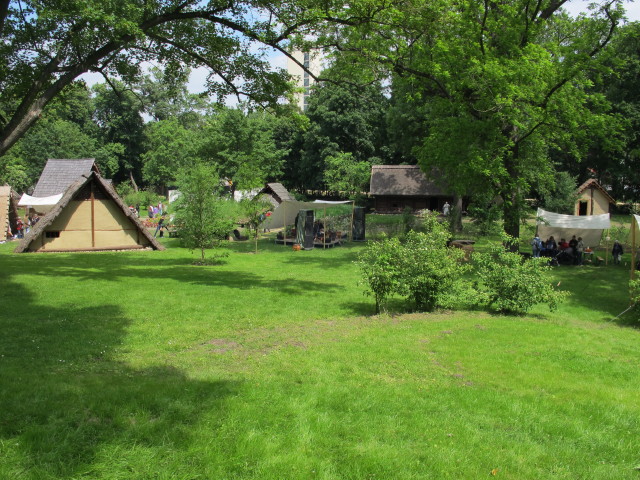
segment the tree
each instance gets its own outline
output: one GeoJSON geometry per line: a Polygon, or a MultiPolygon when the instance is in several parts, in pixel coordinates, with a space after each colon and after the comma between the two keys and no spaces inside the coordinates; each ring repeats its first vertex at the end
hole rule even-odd
{"type": "Polygon", "coordinates": [[[199,159],[198,152],[201,141],[201,129],[188,130],[175,118],[149,123],[145,129],[145,151],[142,155],[143,169],[143,179],[149,184],[164,187],[175,184],[177,173],[199,159]]]}
{"type": "Polygon", "coordinates": [[[223,109],[208,120],[202,132],[203,141],[199,154],[203,160],[218,165],[221,176],[232,181],[232,190],[248,190],[264,185],[265,181],[275,179],[281,174],[285,152],[277,148],[273,134],[273,123],[272,116],[266,112],[251,112],[246,114],[240,109],[223,109]]]}
{"type": "Polygon", "coordinates": [[[340,75],[336,70],[322,75],[334,81],[319,84],[310,96],[307,114],[310,124],[304,136],[304,149],[296,173],[299,183],[307,188],[325,188],[325,172],[328,158],[335,158],[343,154],[350,154],[355,162],[382,163],[387,158],[385,120],[385,114],[389,102],[384,96],[379,84],[359,88],[334,82],[340,79],[340,75]]]}
{"type": "Polygon", "coordinates": [[[220,195],[220,185],[218,172],[216,168],[205,164],[199,163],[183,170],[179,176],[178,182],[180,195],[176,201],[175,219],[182,245],[192,250],[199,249],[201,253],[201,262],[205,263],[205,249],[214,247],[223,239],[225,239],[232,228],[233,220],[224,214],[224,200],[220,195]]]}
{"type": "Polygon", "coordinates": [[[99,127],[99,134],[102,144],[121,144],[120,155],[111,158],[119,163],[110,167],[112,177],[117,183],[128,178],[134,178],[139,182],[142,178],[142,161],[141,156],[143,152],[144,138],[144,121],[142,117],[144,106],[139,97],[122,83],[115,81],[111,83],[115,88],[110,88],[103,84],[94,85],[95,97],[95,106],[94,117],[99,127]]]}
{"type": "Polygon", "coordinates": [[[368,161],[356,161],[351,153],[344,153],[340,152],[333,156],[325,158],[326,164],[324,175],[324,180],[329,190],[348,193],[352,199],[361,193],[368,190],[371,174],[371,163],[368,161]]]}
{"type": "Polygon", "coordinates": [[[489,190],[502,198],[505,232],[518,237],[525,196],[539,177],[551,175],[554,167],[547,156],[551,148],[561,145],[574,149],[577,133],[586,130],[592,123],[591,107],[599,101],[588,89],[591,84],[585,72],[599,68],[623,11],[620,0],[602,2],[591,17],[570,18],[561,8],[566,0],[509,0],[500,2],[468,0],[457,1],[438,0],[397,4],[358,2],[350,4],[341,17],[346,26],[327,30],[318,42],[334,45],[337,50],[336,60],[355,73],[371,66],[367,80],[377,73],[394,78],[394,82],[406,82],[405,91],[411,90],[414,101],[422,103],[428,124],[421,146],[414,151],[424,171],[439,168],[453,193],[466,194],[489,190]]]}
{"type": "Polygon", "coordinates": [[[258,253],[258,242],[260,235],[261,226],[265,219],[269,211],[273,210],[273,205],[265,198],[259,196],[252,199],[243,199],[240,203],[240,209],[242,213],[242,219],[247,227],[248,227],[254,240],[255,248],[255,253],[258,253]]]}
{"type": "Polygon", "coordinates": [[[284,52],[286,43],[294,32],[314,22],[325,13],[310,2],[277,0],[270,3],[252,0],[229,2],[190,0],[160,0],[149,2],[126,0],[113,1],[99,0],[88,3],[83,0],[71,0],[63,2],[38,2],[34,0],[0,0],[0,92],[0,155],[6,153],[34,124],[47,104],[85,72],[97,72],[108,78],[116,76],[125,81],[135,81],[147,61],[154,60],[165,66],[169,73],[201,65],[208,67],[211,73],[208,79],[209,90],[221,103],[227,95],[246,96],[260,103],[275,103],[289,88],[287,73],[273,72],[256,43],[284,52]]]}

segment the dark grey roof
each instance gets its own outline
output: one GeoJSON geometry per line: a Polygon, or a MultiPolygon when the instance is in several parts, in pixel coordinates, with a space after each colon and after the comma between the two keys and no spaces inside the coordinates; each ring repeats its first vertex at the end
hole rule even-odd
{"type": "Polygon", "coordinates": [[[270,202],[276,207],[281,203],[288,200],[296,200],[287,190],[282,184],[278,183],[267,183],[265,187],[261,190],[260,194],[264,194],[268,197],[270,202]]]}
{"type": "Polygon", "coordinates": [[[405,196],[439,196],[448,195],[445,191],[432,180],[426,176],[419,166],[395,165],[373,165],[371,174],[370,191],[370,195],[405,196]]]}
{"type": "Polygon", "coordinates": [[[95,159],[49,159],[46,164],[35,188],[32,196],[37,197],[46,197],[63,193],[82,176],[86,176],[93,171],[99,172],[95,163],[95,159]]]}

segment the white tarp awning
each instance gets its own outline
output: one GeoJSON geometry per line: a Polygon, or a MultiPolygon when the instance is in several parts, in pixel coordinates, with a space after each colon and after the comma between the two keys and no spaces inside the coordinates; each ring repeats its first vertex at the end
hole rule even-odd
{"type": "Polygon", "coordinates": [[[574,235],[582,238],[585,246],[597,246],[600,242],[603,230],[610,228],[610,214],[606,214],[586,216],[565,215],[546,211],[540,208],[537,210],[538,224],[538,235],[544,242],[552,235],[558,243],[564,237],[567,241],[574,235]]]}
{"type": "Polygon", "coordinates": [[[49,211],[61,200],[63,193],[55,195],[46,197],[33,197],[26,194],[23,194],[19,201],[18,206],[21,207],[33,207],[39,211],[49,211]]]}
{"type": "Polygon", "coordinates": [[[292,200],[288,200],[281,203],[262,224],[263,228],[273,229],[282,228],[288,225],[294,224],[299,211],[305,209],[322,209],[333,206],[352,203],[351,201],[324,201],[318,200],[311,202],[303,202],[292,200]]]}

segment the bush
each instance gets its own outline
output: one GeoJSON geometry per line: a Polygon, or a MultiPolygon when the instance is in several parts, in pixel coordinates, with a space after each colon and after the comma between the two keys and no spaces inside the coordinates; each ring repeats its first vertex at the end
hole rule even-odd
{"type": "Polygon", "coordinates": [[[363,282],[369,289],[364,293],[374,296],[376,301],[376,313],[379,313],[387,298],[394,294],[399,294],[410,300],[418,311],[430,311],[437,307],[450,305],[451,292],[456,291],[466,267],[460,260],[465,254],[460,250],[447,247],[448,233],[447,226],[439,223],[436,214],[425,215],[423,226],[425,233],[410,231],[402,243],[398,238],[385,239],[379,242],[370,242],[357,261],[363,274],[363,282]]]}
{"type": "Polygon", "coordinates": [[[566,292],[562,292],[555,290],[547,278],[547,273],[550,268],[545,263],[547,259],[539,258],[525,258],[518,253],[508,251],[507,247],[517,241],[505,236],[505,243],[491,245],[489,253],[474,253],[474,259],[475,271],[479,279],[476,287],[479,302],[492,310],[504,313],[523,314],[539,303],[546,303],[552,312],[556,309],[559,302],[566,296],[566,292]]]}

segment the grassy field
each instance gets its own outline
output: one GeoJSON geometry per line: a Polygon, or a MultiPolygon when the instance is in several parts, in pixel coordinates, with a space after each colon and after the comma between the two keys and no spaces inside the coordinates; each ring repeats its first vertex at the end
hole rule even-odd
{"type": "Polygon", "coordinates": [[[233,244],[221,265],[200,268],[190,264],[198,255],[176,247],[171,239],[167,251],[82,254],[11,254],[14,245],[0,245],[0,479],[473,479],[636,479],[640,478],[640,329],[613,317],[626,308],[628,271],[621,267],[562,267],[554,270],[554,281],[573,294],[554,315],[541,308],[522,318],[470,312],[373,316],[373,300],[363,295],[353,261],[362,245],[299,252],[263,241],[259,254],[252,254],[253,243],[233,244]]]}

